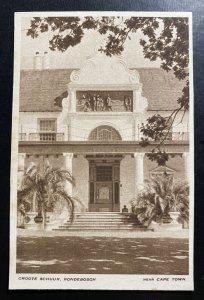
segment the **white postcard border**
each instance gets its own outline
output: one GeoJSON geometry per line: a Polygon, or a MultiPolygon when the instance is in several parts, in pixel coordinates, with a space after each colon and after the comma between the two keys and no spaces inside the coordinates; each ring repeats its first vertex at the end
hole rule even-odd
{"type": "Polygon", "coordinates": [[[69,12],[21,12],[15,13],[15,32],[14,55],[14,72],[13,105],[12,128],[11,174],[10,183],[11,187],[10,198],[10,252],[9,275],[9,289],[73,289],[114,290],[194,290],[193,277],[193,245],[194,223],[194,120],[193,81],[193,58],[192,35],[192,12],[186,12],[121,12],[117,11],[113,12],[109,11],[75,11],[69,12]],[[83,16],[89,14],[96,16],[139,16],[148,17],[152,16],[173,17],[189,17],[189,29],[190,81],[190,160],[191,179],[190,184],[190,209],[189,232],[189,275],[182,276],[170,275],[132,275],[100,274],[48,274],[16,274],[16,247],[17,231],[16,227],[17,221],[17,217],[16,213],[17,207],[17,176],[18,154],[18,134],[19,112],[20,61],[21,45],[21,18],[37,16],[83,16]],[[30,279],[20,279],[20,277],[26,277],[30,279]],[[95,278],[95,280],[88,280],[91,278],[95,278]],[[152,278],[154,280],[147,280],[152,278]],[[59,280],[54,279],[59,278],[59,280]]]}

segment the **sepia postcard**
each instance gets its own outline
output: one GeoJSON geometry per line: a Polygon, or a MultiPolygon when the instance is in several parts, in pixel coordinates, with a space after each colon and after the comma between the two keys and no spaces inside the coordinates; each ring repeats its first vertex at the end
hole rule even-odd
{"type": "Polygon", "coordinates": [[[184,12],[86,12],[15,12],[15,41],[12,134],[10,218],[10,256],[9,289],[142,290],[193,290],[194,173],[193,79],[192,58],[192,14],[184,12]]]}

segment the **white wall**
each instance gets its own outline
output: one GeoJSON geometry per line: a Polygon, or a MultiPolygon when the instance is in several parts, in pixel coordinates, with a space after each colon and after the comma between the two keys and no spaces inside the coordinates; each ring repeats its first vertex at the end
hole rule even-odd
{"type": "Polygon", "coordinates": [[[107,125],[111,126],[117,130],[120,134],[122,138],[122,140],[132,140],[134,131],[133,132],[134,126],[134,121],[131,115],[126,114],[122,114],[114,115],[110,113],[90,114],[83,113],[81,114],[76,114],[70,119],[71,140],[86,141],[87,141],[90,134],[92,130],[99,126],[103,125],[107,125]]]}
{"type": "Polygon", "coordinates": [[[122,159],[120,167],[120,185],[121,183],[120,192],[120,208],[122,211],[123,206],[126,205],[130,213],[131,209],[130,201],[134,198],[135,194],[135,173],[134,158],[131,157],[131,155],[127,155],[122,159]]]}
{"type": "Polygon", "coordinates": [[[73,197],[77,198],[81,201],[82,205],[82,207],[79,203],[79,210],[88,210],[89,196],[89,164],[87,159],[82,155],[77,155],[77,157],[73,159],[73,163],[72,165],[73,169],[72,173],[74,178],[75,178],[75,186],[73,186],[73,197]]]}
{"type": "MultiPolygon", "coordinates": [[[[149,111],[142,114],[124,113],[88,113],[79,113],[73,114],[68,117],[69,126],[70,130],[70,140],[81,141],[87,141],[90,133],[94,129],[99,126],[104,125],[108,125],[113,127],[118,130],[123,140],[128,141],[138,140],[138,132],[142,123],[145,123],[147,119],[155,114],[159,114],[164,117],[169,117],[171,113],[170,111],[149,111]]],[[[185,114],[183,118],[183,112],[179,112],[174,122],[173,128],[173,132],[188,132],[188,113],[185,114]]]]}
{"type": "MultiPolygon", "coordinates": [[[[64,133],[65,141],[69,139],[75,141],[87,141],[90,133],[94,129],[99,126],[104,125],[108,125],[113,127],[118,130],[123,140],[128,141],[138,140],[138,132],[139,128],[143,122],[145,123],[147,119],[155,114],[159,114],[164,117],[170,116],[171,112],[169,111],[149,111],[142,113],[113,113],[109,112],[103,113],[80,113],[68,114],[66,118],[62,118],[62,114],[59,112],[20,112],[19,121],[19,133],[38,133],[38,119],[43,118],[57,118],[57,133],[64,133]]],[[[179,112],[174,122],[173,128],[173,132],[185,132],[189,131],[188,120],[188,111],[183,117],[183,112],[179,112]]]]}
{"type": "Polygon", "coordinates": [[[39,129],[38,126],[38,119],[48,118],[52,118],[57,119],[57,132],[60,133],[64,133],[66,137],[67,133],[67,124],[65,123],[60,122],[59,118],[60,114],[60,112],[20,112],[19,115],[19,133],[27,133],[27,135],[30,133],[37,133],[39,129]]]}

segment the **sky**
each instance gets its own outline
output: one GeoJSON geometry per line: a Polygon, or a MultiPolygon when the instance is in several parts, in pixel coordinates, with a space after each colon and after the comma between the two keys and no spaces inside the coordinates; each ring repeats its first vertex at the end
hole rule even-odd
{"type": "MultiPolygon", "coordinates": [[[[96,47],[100,48],[100,46],[103,42],[103,38],[100,34],[95,31],[91,30],[87,30],[80,44],[70,48],[63,53],[58,51],[51,51],[49,48],[49,40],[52,35],[48,32],[38,36],[38,38],[34,39],[26,35],[27,30],[30,26],[30,22],[31,18],[22,18],[21,31],[21,69],[33,69],[33,57],[37,51],[43,54],[46,50],[49,54],[50,60],[50,68],[55,69],[80,68],[85,62],[88,56],[93,55],[96,47]]],[[[154,62],[150,62],[149,60],[144,58],[142,51],[142,47],[140,46],[139,41],[142,35],[138,33],[131,35],[131,40],[127,40],[125,44],[125,48],[122,54],[123,58],[126,62],[129,68],[150,68],[159,67],[160,65],[159,61],[154,62]]]]}

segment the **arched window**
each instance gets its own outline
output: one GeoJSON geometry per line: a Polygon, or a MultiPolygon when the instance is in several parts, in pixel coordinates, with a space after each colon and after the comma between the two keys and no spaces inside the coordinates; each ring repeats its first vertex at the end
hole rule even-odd
{"type": "Polygon", "coordinates": [[[90,133],[88,140],[91,141],[113,141],[122,140],[120,135],[119,132],[112,127],[110,126],[100,126],[96,128],[90,133]]]}

